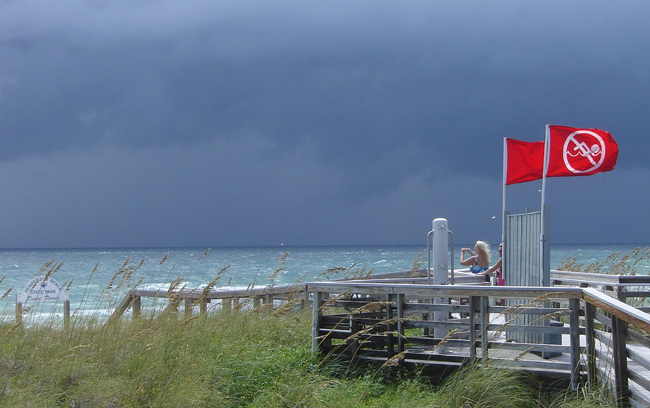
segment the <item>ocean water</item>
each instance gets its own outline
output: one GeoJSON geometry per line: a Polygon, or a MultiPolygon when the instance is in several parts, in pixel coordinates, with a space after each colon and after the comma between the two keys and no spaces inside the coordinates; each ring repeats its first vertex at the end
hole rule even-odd
{"type": "MultiPolygon", "coordinates": [[[[330,279],[343,276],[345,272],[325,276],[324,272],[335,267],[353,271],[373,274],[412,269],[415,262],[421,262],[424,268],[427,262],[426,246],[349,246],[287,247],[178,248],[69,249],[0,249],[0,319],[14,319],[16,296],[34,277],[53,271],[52,277],[60,284],[68,288],[72,312],[75,316],[91,314],[108,316],[114,307],[137,282],[138,287],[167,288],[172,281],[178,280],[188,288],[200,288],[219,276],[215,288],[228,288],[292,284],[296,282],[330,279]],[[130,278],[124,279],[130,273],[130,278]]],[[[622,245],[551,245],[551,269],[555,269],[562,260],[577,256],[580,262],[587,263],[603,260],[613,253],[628,253],[641,245],[626,244],[622,245]]],[[[39,303],[38,308],[26,311],[35,316],[61,313],[62,306],[57,303],[39,303]]],[[[455,269],[463,268],[458,263],[461,244],[455,247],[455,269]]],[[[491,251],[493,260],[497,259],[497,251],[491,251]]],[[[649,273],[645,268],[640,273],[649,273]]]]}

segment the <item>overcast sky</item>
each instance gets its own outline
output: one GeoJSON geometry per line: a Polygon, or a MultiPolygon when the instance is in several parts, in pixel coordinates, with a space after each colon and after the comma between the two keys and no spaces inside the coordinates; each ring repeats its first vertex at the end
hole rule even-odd
{"type": "MultiPolygon", "coordinates": [[[[551,243],[649,243],[650,117],[650,2],[644,1],[339,1],[89,0],[83,1],[1,0],[0,11],[0,247],[77,247],[402,244],[424,244],[433,218],[446,217],[456,242],[499,241],[501,230],[503,137],[532,141],[543,140],[546,124],[608,129],[619,143],[619,162],[613,171],[592,176],[548,179],[546,199],[551,208],[551,243]]],[[[515,213],[540,206],[540,181],[507,187],[507,208],[515,213]]]]}

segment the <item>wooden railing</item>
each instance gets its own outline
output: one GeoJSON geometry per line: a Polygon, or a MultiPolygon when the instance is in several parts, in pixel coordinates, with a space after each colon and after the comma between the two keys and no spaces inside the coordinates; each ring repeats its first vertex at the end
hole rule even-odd
{"type": "MultiPolygon", "coordinates": [[[[228,310],[240,308],[244,308],[248,305],[255,307],[262,305],[270,307],[280,307],[288,302],[302,306],[308,301],[305,284],[294,284],[296,285],[273,286],[242,289],[217,289],[189,288],[169,290],[161,289],[141,289],[137,288],[130,290],[115,308],[111,316],[112,319],[119,318],[131,308],[133,312],[133,316],[138,317],[141,313],[143,299],[166,300],[170,301],[166,308],[178,309],[182,303],[186,314],[192,314],[195,307],[198,306],[200,313],[206,313],[210,303],[217,300],[223,309],[228,310]]],[[[406,270],[374,275],[363,280],[369,282],[427,284],[426,270],[419,270],[415,271],[406,270]]],[[[468,285],[485,285],[484,277],[461,272],[455,276],[456,283],[468,285]]]]}
{"type": "Polygon", "coordinates": [[[325,355],[418,367],[461,366],[467,364],[490,364],[505,368],[526,370],[539,375],[566,379],[574,389],[602,384],[610,386],[620,406],[637,405],[647,407],[650,403],[650,342],[643,333],[650,332],[650,315],[592,288],[554,288],[447,286],[370,283],[347,282],[309,283],[306,288],[313,298],[312,347],[325,355]],[[538,331],[555,340],[541,345],[499,341],[499,334],[505,331],[538,331]],[[524,313],[537,316],[540,321],[560,320],[560,325],[520,326],[511,323],[514,317],[524,313]],[[491,306],[502,298],[518,299],[522,302],[517,306],[491,306]],[[437,312],[448,313],[451,318],[439,321],[429,319],[437,312]],[[469,298],[469,305],[456,304],[453,299],[469,298]],[[447,300],[441,304],[432,303],[434,298],[447,300]],[[549,307],[551,301],[561,307],[549,307]],[[436,335],[442,329],[445,335],[436,335]]]}
{"type": "MultiPolygon", "coordinates": [[[[254,306],[262,304],[271,305],[301,296],[305,297],[305,284],[227,290],[213,289],[206,294],[202,288],[195,289],[165,290],[140,289],[136,288],[127,293],[122,301],[114,310],[112,317],[119,317],[132,307],[135,314],[139,313],[142,298],[168,299],[173,301],[173,306],[177,306],[180,302],[184,303],[186,313],[191,313],[194,306],[199,305],[200,311],[205,313],[208,304],[215,300],[219,300],[225,308],[238,307],[248,302],[252,302],[254,306]]],[[[551,286],[591,287],[595,288],[617,299],[630,303],[637,303],[650,296],[650,276],[631,276],[559,271],[551,271],[551,286]]],[[[411,284],[426,284],[428,280],[426,276],[426,269],[416,271],[400,271],[376,275],[364,279],[365,282],[400,283],[411,284]]],[[[456,272],[454,279],[457,285],[486,285],[482,277],[461,270],[456,272]]],[[[639,310],[650,311],[650,307],[643,307],[639,310]]]]}
{"type": "Polygon", "coordinates": [[[115,307],[110,319],[120,318],[130,307],[135,318],[141,315],[143,298],[153,300],[163,299],[169,301],[165,309],[177,310],[182,303],[186,315],[191,315],[195,306],[198,306],[201,314],[207,313],[208,305],[214,301],[219,301],[221,309],[226,311],[243,308],[248,302],[253,307],[264,306],[273,307],[277,302],[284,303],[290,302],[304,306],[306,291],[306,284],[295,284],[297,285],[229,290],[180,289],[176,290],[152,289],[140,289],[136,288],[129,291],[121,302],[115,307]]]}
{"type": "Polygon", "coordinates": [[[650,311],[650,307],[646,304],[645,300],[650,296],[650,276],[632,275],[612,275],[596,273],[577,272],[567,271],[551,271],[551,286],[564,286],[587,287],[594,288],[612,297],[634,306],[643,311],[650,311]]]}

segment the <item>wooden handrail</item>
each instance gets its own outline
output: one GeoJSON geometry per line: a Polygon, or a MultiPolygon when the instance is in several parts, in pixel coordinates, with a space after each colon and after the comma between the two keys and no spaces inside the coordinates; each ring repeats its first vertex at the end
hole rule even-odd
{"type": "Polygon", "coordinates": [[[175,297],[194,299],[204,298],[205,299],[225,299],[239,297],[244,297],[263,296],[269,294],[275,295],[286,294],[305,291],[305,284],[297,284],[299,285],[271,287],[242,289],[227,290],[227,291],[214,289],[204,293],[202,288],[189,289],[170,291],[163,289],[134,289],[129,292],[133,296],[164,298],[175,297]]]}
{"type": "Polygon", "coordinates": [[[635,308],[625,303],[604,294],[592,288],[582,288],[583,299],[593,305],[630,324],[632,324],[650,333],[650,315],[635,308]]]}
{"type": "Polygon", "coordinates": [[[317,282],[307,283],[307,292],[354,293],[372,295],[388,295],[408,292],[409,295],[428,297],[460,297],[479,296],[513,298],[525,297],[532,298],[546,296],[550,293],[557,293],[559,298],[571,298],[582,299],[582,288],[576,287],[565,287],[559,288],[516,286],[481,286],[459,285],[433,285],[411,284],[400,284],[353,281],[355,282],[317,282]]]}

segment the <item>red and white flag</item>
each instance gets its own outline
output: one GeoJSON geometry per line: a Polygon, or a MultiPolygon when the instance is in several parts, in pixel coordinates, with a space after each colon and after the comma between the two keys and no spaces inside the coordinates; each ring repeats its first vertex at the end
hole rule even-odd
{"type": "MultiPolygon", "coordinates": [[[[612,170],[616,164],[618,155],[618,145],[610,133],[599,129],[585,129],[548,125],[549,133],[547,141],[547,162],[546,177],[585,176],[612,170]]],[[[544,142],[527,142],[506,138],[506,152],[505,185],[534,181],[544,177],[544,142]]]]}
{"type": "Polygon", "coordinates": [[[597,129],[584,129],[549,125],[548,150],[548,164],[546,172],[546,177],[585,176],[612,170],[616,164],[618,153],[618,145],[610,133],[606,131],[597,129]]]}
{"type": "Polygon", "coordinates": [[[544,148],[544,142],[526,142],[518,140],[506,138],[506,179],[505,184],[509,185],[537,180],[543,178],[544,148]]]}

